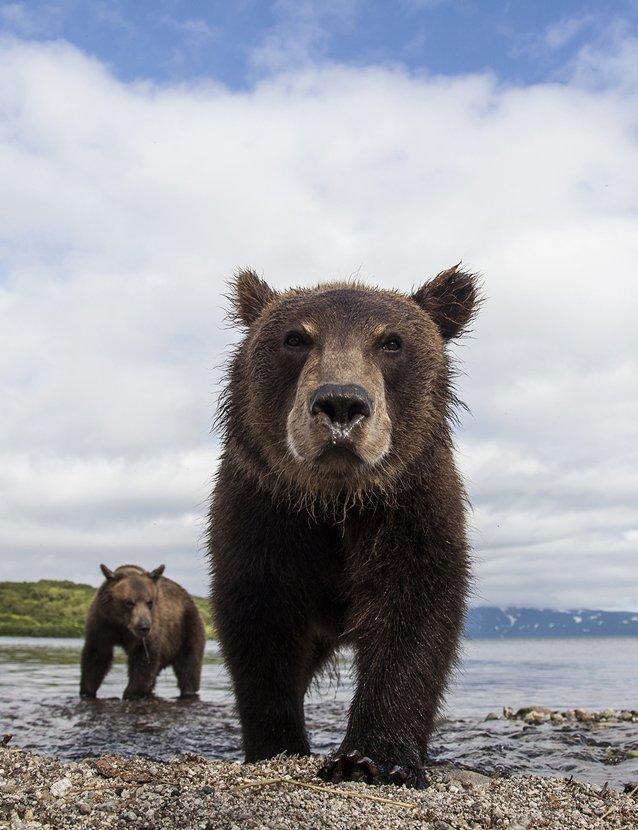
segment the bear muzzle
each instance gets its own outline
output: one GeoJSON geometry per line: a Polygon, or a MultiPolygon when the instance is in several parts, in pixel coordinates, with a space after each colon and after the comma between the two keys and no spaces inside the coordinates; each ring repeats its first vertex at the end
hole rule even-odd
{"type": "Polygon", "coordinates": [[[372,401],[366,389],[359,385],[353,384],[336,384],[328,383],[318,387],[310,397],[309,406],[311,416],[328,429],[331,437],[331,443],[337,444],[349,441],[351,432],[372,414],[372,401]]]}
{"type": "Polygon", "coordinates": [[[306,377],[306,383],[299,384],[295,399],[286,421],[288,451],[297,462],[307,462],[319,465],[325,473],[343,480],[350,477],[355,471],[358,477],[364,467],[373,466],[380,461],[389,448],[391,427],[383,398],[383,389],[375,388],[372,394],[368,385],[339,379],[321,382],[321,378],[309,384],[306,377]]]}

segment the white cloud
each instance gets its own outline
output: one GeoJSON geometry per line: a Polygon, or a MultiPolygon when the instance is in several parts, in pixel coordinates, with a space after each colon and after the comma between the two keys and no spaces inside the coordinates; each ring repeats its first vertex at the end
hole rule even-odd
{"type": "Polygon", "coordinates": [[[38,574],[96,579],[98,562],[166,560],[170,572],[200,594],[206,586],[200,539],[216,446],[209,434],[220,365],[233,336],[223,325],[223,283],[236,265],[252,265],[279,287],[346,275],[356,270],[372,282],[405,288],[461,259],[485,274],[487,301],[472,338],[453,348],[464,364],[459,390],[472,409],[461,427],[461,463],[468,475],[478,559],[477,594],[487,602],[636,608],[638,393],[636,303],[638,157],[636,91],[629,40],[615,56],[584,54],[570,81],[524,87],[502,87],[493,76],[417,77],[396,69],[313,65],[271,77],[247,92],[233,92],[215,84],[164,86],[118,82],[104,67],[67,45],[4,41],[0,48],[0,257],[0,394],[0,536],[3,540],[2,576],[32,578],[38,574]],[[585,82],[593,66],[608,79],[604,85],[585,82]]]}
{"type": "Polygon", "coordinates": [[[34,8],[23,2],[4,2],[0,8],[0,23],[15,33],[25,36],[39,36],[46,33],[50,34],[52,30],[57,28],[64,10],[60,3],[52,2],[34,8]]]}
{"type": "Polygon", "coordinates": [[[544,34],[543,40],[546,47],[552,50],[557,50],[562,48],[571,42],[586,29],[595,24],[596,20],[595,16],[591,14],[583,14],[572,17],[562,19],[548,26],[544,34]]]}
{"type": "Polygon", "coordinates": [[[275,17],[275,23],[266,31],[259,44],[252,52],[251,61],[254,67],[259,70],[269,72],[288,69],[292,67],[313,64],[324,55],[336,29],[348,28],[354,24],[359,4],[358,0],[326,0],[319,4],[311,0],[276,0],[272,7],[275,17]]]}

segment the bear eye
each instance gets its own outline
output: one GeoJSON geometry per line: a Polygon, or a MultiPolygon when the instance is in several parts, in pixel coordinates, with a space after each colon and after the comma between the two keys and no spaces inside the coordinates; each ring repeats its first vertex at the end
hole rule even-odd
{"type": "Polygon", "coordinates": [[[135,603],[134,601],[129,599],[125,601],[125,605],[128,609],[132,609],[135,605],[135,603]]]}
{"type": "Polygon", "coordinates": [[[152,609],[154,602],[153,604],[153,600],[149,600],[147,603],[149,609],[152,609]]]}
{"type": "Polygon", "coordinates": [[[391,335],[382,342],[381,347],[382,350],[396,352],[402,349],[402,342],[400,338],[396,335],[391,335]]]}
{"type": "Polygon", "coordinates": [[[307,344],[302,334],[296,331],[292,331],[287,334],[284,339],[284,345],[285,345],[291,348],[298,348],[307,344]]]}

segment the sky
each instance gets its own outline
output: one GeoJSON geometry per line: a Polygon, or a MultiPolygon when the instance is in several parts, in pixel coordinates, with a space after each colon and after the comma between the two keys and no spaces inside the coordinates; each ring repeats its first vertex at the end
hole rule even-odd
{"type": "Polygon", "coordinates": [[[199,595],[208,591],[204,535],[206,506],[219,451],[219,438],[211,430],[222,367],[236,336],[224,321],[226,283],[236,266],[252,266],[277,288],[350,276],[406,291],[458,261],[483,275],[486,302],[470,336],[450,347],[460,369],[459,394],[469,408],[456,432],[458,457],[473,507],[469,518],[476,565],[473,604],[638,610],[638,333],[638,4],[450,2],[439,0],[299,2],[35,2],[0,5],[0,579],[66,578],[98,585],[100,563],[167,564],[167,574],[199,595]]]}

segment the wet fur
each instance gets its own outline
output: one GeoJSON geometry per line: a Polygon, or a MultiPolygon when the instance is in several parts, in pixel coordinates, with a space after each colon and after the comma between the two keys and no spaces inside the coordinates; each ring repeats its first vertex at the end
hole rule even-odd
{"type": "Polygon", "coordinates": [[[342,643],[354,647],[357,682],[344,741],[324,773],[335,781],[342,777],[420,785],[422,764],[462,631],[469,577],[469,558],[465,527],[465,495],[453,460],[450,426],[456,404],[446,341],[462,332],[477,307],[476,279],[454,267],[409,296],[350,283],[276,293],[249,271],[238,275],[233,295],[236,320],[248,329],[232,360],[218,418],[225,440],[211,508],[209,531],[214,613],[223,653],[233,679],[247,762],[267,758],[282,752],[308,754],[309,746],[304,724],[303,699],[311,681],[342,643]],[[384,394],[392,430],[391,449],[375,463],[355,466],[350,474],[327,474],[320,462],[295,460],[287,443],[286,424],[292,408],[306,395],[303,364],[295,369],[279,350],[278,339],[289,320],[308,319],[334,344],[341,342],[362,350],[364,374],[383,377],[379,394],[384,394]],[[388,364],[368,345],[377,325],[387,321],[403,330],[408,362],[388,364]]]}
{"type": "Polygon", "coordinates": [[[90,698],[95,696],[112,663],[114,645],[122,647],[128,656],[128,684],[123,695],[125,699],[141,698],[152,694],[159,671],[169,666],[173,666],[182,698],[198,694],[206,637],[204,625],[198,610],[189,594],[180,585],[161,575],[155,580],[142,568],[132,565],[118,567],[100,587],[89,609],[85,626],[85,640],[81,660],[81,696],[90,698]],[[145,613],[152,616],[151,627],[145,642],[131,630],[132,618],[138,611],[139,604],[146,610],[146,598],[153,599],[153,608],[145,613]],[[128,598],[141,601],[131,610],[126,609],[123,603],[128,598]]]}

